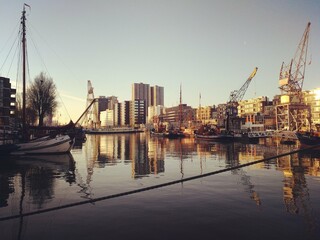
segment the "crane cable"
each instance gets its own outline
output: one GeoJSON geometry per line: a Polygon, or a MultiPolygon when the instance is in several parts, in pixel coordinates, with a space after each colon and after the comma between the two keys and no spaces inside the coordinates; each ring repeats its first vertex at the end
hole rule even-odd
{"type": "Polygon", "coordinates": [[[3,221],[29,216],[55,211],[78,206],[86,204],[93,203],[110,199],[131,195],[137,193],[143,192],[168,186],[185,182],[197,179],[214,175],[221,173],[230,171],[238,169],[263,162],[267,162],[273,159],[278,158],[297,153],[313,149],[320,146],[320,145],[316,145],[306,148],[300,149],[270,157],[239,165],[211,172],[190,177],[176,180],[164,183],[143,188],[133,190],[125,192],[113,194],[101,197],[73,203],[67,204],[61,206],[53,207],[25,213],[21,214],[11,215],[13,216],[0,217],[0,222],[3,221]]]}

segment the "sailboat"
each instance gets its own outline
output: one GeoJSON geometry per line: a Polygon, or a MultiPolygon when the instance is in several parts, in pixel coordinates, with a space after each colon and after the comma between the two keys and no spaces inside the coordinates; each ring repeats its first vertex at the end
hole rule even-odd
{"type": "MultiPolygon", "coordinates": [[[[65,134],[55,135],[55,136],[51,135],[32,140],[25,140],[25,142],[16,144],[17,149],[10,154],[57,154],[70,152],[71,149],[74,143],[74,139],[69,136],[70,135],[65,134]]],[[[22,135],[26,137],[26,128],[27,130],[26,123],[26,23],[26,11],[25,7],[30,5],[24,4],[22,14],[21,20],[22,28],[22,35],[21,33],[22,41],[22,56],[23,60],[22,62],[23,66],[22,67],[23,88],[22,111],[22,135]]]]}

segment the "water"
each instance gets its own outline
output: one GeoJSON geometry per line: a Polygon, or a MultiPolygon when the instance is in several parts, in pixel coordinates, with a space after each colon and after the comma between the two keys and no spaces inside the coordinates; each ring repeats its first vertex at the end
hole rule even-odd
{"type": "Polygon", "coordinates": [[[0,218],[16,215],[16,218],[0,222],[1,239],[160,239],[199,239],[203,237],[217,239],[320,239],[319,214],[320,190],[320,152],[297,153],[241,168],[214,174],[217,171],[296,150],[299,145],[282,145],[270,139],[263,140],[258,144],[246,144],[236,143],[226,144],[199,142],[189,138],[173,140],[149,137],[145,132],[140,134],[90,135],[84,144],[74,148],[71,155],[22,157],[0,160],[0,218]],[[205,177],[126,195],[105,199],[116,194],[145,189],[154,186],[208,173],[214,173],[205,177]],[[42,213],[38,211],[51,209],[55,207],[62,208],[42,213]],[[105,200],[85,203],[100,198],[105,200]],[[75,203],[80,205],[64,208],[75,203]],[[30,216],[22,215],[29,213],[35,214],[30,216]]]}

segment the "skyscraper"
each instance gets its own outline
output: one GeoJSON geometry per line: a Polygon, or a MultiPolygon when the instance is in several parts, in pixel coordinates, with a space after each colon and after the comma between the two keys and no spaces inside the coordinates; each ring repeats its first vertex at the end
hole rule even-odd
{"type": "Polygon", "coordinates": [[[164,88],[160,86],[155,85],[150,87],[150,97],[151,101],[150,105],[153,106],[157,106],[159,105],[164,106],[164,88]]]}
{"type": "Polygon", "coordinates": [[[139,83],[136,83],[132,84],[132,101],[139,100],[145,100],[146,106],[146,107],[150,106],[150,101],[151,103],[150,96],[150,86],[149,84],[139,83]]]}

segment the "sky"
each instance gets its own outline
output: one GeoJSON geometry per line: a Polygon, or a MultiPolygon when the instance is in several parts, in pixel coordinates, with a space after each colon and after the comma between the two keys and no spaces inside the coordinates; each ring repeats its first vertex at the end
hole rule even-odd
{"type": "Polygon", "coordinates": [[[76,121],[85,110],[87,93],[87,80],[91,81],[95,96],[117,96],[119,101],[131,100],[131,87],[133,83],[142,83],[164,87],[165,106],[170,107],[179,104],[180,84],[182,88],[182,102],[193,107],[215,105],[227,102],[231,91],[240,89],[255,68],[259,69],[248,88],[243,99],[266,96],[271,99],[280,92],[278,83],[281,64],[291,62],[308,22],[311,22],[308,52],[308,61],[312,62],[306,68],[303,90],[309,90],[320,87],[320,0],[314,0],[138,0],[46,0],[0,0],[0,76],[9,77],[13,85],[17,82],[17,62],[14,58],[14,47],[10,50],[17,36],[23,4],[27,3],[31,8],[27,8],[27,37],[30,81],[43,70],[55,81],[59,95],[60,107],[57,114],[62,118],[76,121]]]}

